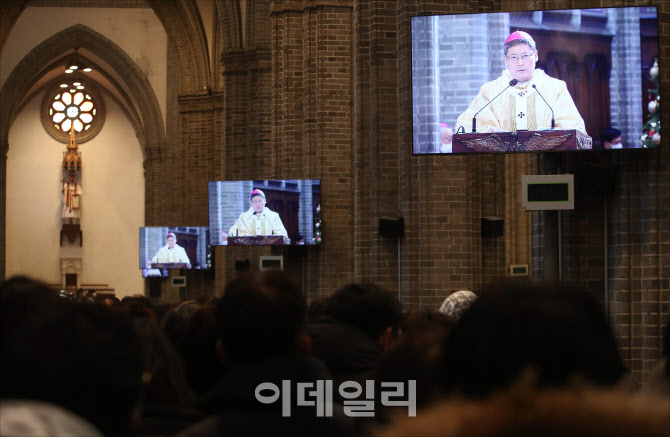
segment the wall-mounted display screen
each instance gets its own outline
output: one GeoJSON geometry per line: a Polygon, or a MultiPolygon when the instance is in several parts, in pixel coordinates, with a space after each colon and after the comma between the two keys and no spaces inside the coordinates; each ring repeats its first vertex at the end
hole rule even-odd
{"type": "Polygon", "coordinates": [[[211,249],[209,243],[209,231],[207,227],[140,227],[139,232],[139,265],[144,277],[166,277],[165,270],[172,269],[211,269],[211,249]]]}
{"type": "Polygon", "coordinates": [[[313,245],[322,243],[321,224],[321,180],[307,179],[298,180],[258,180],[214,181],[208,182],[210,243],[215,245],[313,245]]]}
{"type": "Polygon", "coordinates": [[[413,154],[443,154],[637,148],[655,148],[661,146],[660,115],[658,12],[655,6],[552,10],[449,15],[417,16],[411,18],[413,154]],[[570,130],[572,138],[565,137],[570,130]]]}

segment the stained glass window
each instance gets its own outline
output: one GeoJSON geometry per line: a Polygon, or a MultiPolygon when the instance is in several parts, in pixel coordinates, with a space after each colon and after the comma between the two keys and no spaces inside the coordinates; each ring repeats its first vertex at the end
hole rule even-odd
{"type": "Polygon", "coordinates": [[[51,88],[46,92],[42,101],[42,109],[40,113],[42,124],[49,135],[58,141],[67,144],[70,130],[74,129],[77,139],[77,143],[81,144],[95,137],[101,131],[105,118],[105,108],[101,93],[96,89],[95,84],[87,83],[83,78],[75,77],[75,78],[54,82],[51,88]]]}
{"type": "Polygon", "coordinates": [[[73,125],[77,133],[90,129],[97,112],[95,104],[90,94],[85,91],[85,87],[79,82],[75,82],[71,84],[61,84],[62,92],[57,94],[53,99],[50,110],[50,116],[56,128],[64,132],[69,132],[73,125]]]}

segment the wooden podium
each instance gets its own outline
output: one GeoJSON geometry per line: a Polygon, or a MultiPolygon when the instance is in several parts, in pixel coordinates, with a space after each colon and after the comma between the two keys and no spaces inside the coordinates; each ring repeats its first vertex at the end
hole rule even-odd
{"type": "Polygon", "coordinates": [[[544,130],[538,131],[499,132],[487,133],[472,133],[454,134],[452,142],[452,153],[487,153],[559,151],[570,150],[590,150],[592,146],[592,138],[576,130],[544,130]]]}
{"type": "Polygon", "coordinates": [[[290,245],[290,240],[288,237],[279,235],[272,235],[268,236],[229,236],[227,240],[228,245],[232,246],[237,245],[290,245]]]}
{"type": "Polygon", "coordinates": [[[191,268],[188,263],[180,262],[178,263],[152,263],[151,265],[151,269],[189,269],[191,268]]]}

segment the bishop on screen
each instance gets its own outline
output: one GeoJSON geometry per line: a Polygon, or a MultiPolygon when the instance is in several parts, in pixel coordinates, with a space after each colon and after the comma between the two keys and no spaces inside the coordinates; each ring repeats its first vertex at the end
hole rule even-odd
{"type": "Polygon", "coordinates": [[[543,70],[534,68],[539,57],[536,44],[530,34],[522,31],[515,31],[508,36],[504,45],[504,60],[506,67],[498,78],[483,85],[464,113],[459,116],[456,123],[457,133],[531,130],[531,131],[555,128],[567,130],[576,129],[586,134],[585,124],[576,107],[564,81],[549,77],[543,70]]]}

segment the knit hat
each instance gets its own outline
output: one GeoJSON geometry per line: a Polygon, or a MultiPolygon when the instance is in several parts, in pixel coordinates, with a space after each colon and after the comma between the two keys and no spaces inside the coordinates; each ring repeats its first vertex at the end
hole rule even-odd
{"type": "Polygon", "coordinates": [[[460,319],[460,318],[468,307],[477,299],[477,295],[470,291],[466,290],[461,290],[452,294],[445,299],[439,309],[439,311],[456,320],[460,319]]]}

